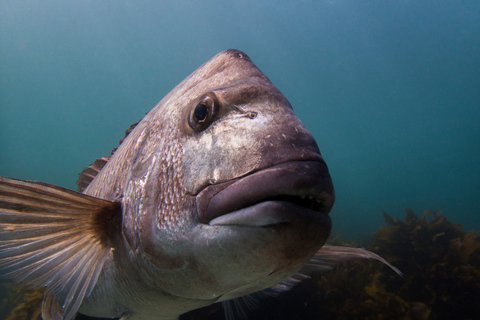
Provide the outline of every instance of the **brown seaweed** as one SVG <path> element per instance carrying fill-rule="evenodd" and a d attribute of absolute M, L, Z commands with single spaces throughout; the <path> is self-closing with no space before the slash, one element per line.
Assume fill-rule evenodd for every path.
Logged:
<path fill-rule="evenodd" d="M 0 314 L 3 320 L 41 320 L 41 304 L 44 290 L 30 287 L 25 287 L 19 284 L 15 285 L 8 283 L 1 283 L 0 290 L 6 295 L 1 299 L 0 308 Z"/>
<path fill-rule="evenodd" d="M 385 213 L 383 214 L 387 225 L 374 234 L 372 249 L 388 260 L 395 263 L 405 274 L 405 279 L 393 279 L 388 283 L 387 287 L 390 292 L 394 292 L 401 298 L 412 303 L 421 304 L 431 311 L 429 319 L 476 319 L 480 313 L 480 237 L 473 231 L 465 232 L 461 225 L 452 223 L 439 212 L 428 210 L 420 217 L 416 216 L 411 209 L 406 209 L 407 214 L 403 221 L 392 218 Z"/>
<path fill-rule="evenodd" d="M 317 280 L 318 290 L 323 293 L 322 302 L 324 311 L 330 315 L 332 319 L 477 319 L 480 312 L 480 237 L 474 232 L 465 232 L 461 225 L 452 223 L 439 212 L 428 210 L 419 218 L 411 209 L 406 209 L 406 217 L 400 220 L 383 213 L 386 225 L 374 234 L 369 248 L 392 263 L 404 273 L 404 277 L 395 276 L 388 269 L 371 262 L 351 261 L 340 266 L 330 273 L 323 275 Z"/>

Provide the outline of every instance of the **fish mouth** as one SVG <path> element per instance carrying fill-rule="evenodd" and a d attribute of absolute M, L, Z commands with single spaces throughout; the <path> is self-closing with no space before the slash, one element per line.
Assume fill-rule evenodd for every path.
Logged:
<path fill-rule="evenodd" d="M 207 186 L 196 197 L 199 222 L 203 224 L 208 224 L 212 226 L 227 225 L 265 227 L 294 221 L 300 219 L 325 219 L 333 205 L 335 196 L 332 182 L 326 164 L 322 161 L 289 161 L 260 170 L 240 178 L 218 184 Z"/>

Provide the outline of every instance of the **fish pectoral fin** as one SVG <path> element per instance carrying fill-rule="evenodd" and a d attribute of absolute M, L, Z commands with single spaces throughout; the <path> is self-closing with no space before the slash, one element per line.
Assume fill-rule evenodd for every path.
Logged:
<path fill-rule="evenodd" d="M 360 258 L 365 259 L 373 259 L 383 263 L 389 267 L 399 275 L 403 276 L 402 272 L 380 256 L 372 252 L 362 248 L 346 247 L 342 246 L 324 245 L 304 267 L 300 271 L 301 273 L 310 271 L 311 270 L 327 270 L 331 269 L 336 265 L 341 262 Z"/>
<path fill-rule="evenodd" d="M 54 296 L 59 300 L 64 319 L 72 319 L 80 306 L 84 297 L 88 296 L 95 285 L 104 263 L 112 250 L 111 240 L 120 223 L 121 215 L 121 206 L 119 202 L 103 200 L 45 183 L 25 181 L 0 177 L 0 273 L 5 277 L 24 284 L 39 287 L 46 287 L 46 305 L 50 304 L 49 300 Z M 53 315 L 54 309 L 49 309 Z"/>

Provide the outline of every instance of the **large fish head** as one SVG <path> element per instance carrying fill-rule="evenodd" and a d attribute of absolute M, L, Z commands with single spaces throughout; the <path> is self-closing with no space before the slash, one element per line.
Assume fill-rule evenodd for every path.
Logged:
<path fill-rule="evenodd" d="M 223 300 L 237 297 L 275 285 L 299 270 L 325 242 L 331 230 L 331 221 L 328 215 L 334 201 L 334 191 L 327 167 L 314 139 L 294 113 L 288 101 L 244 53 L 234 50 L 227 50 L 215 56 L 183 81 L 154 108 L 136 127 L 117 151 L 114 157 L 122 157 L 131 167 L 123 191 L 124 210 L 123 233 L 133 262 L 143 273 L 146 282 L 173 295 L 190 299 Z"/>

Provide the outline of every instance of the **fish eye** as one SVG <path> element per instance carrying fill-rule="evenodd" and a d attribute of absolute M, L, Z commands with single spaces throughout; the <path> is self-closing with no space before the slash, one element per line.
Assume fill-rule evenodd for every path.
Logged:
<path fill-rule="evenodd" d="M 189 124 L 194 130 L 199 131 L 206 129 L 212 122 L 218 110 L 219 106 L 217 99 L 213 93 L 208 93 L 195 103 L 193 108 L 190 113 L 189 120 Z"/>
<path fill-rule="evenodd" d="M 195 119 L 198 123 L 202 123 L 206 121 L 208 116 L 208 108 L 204 103 L 200 103 L 195 107 L 194 114 Z"/>

